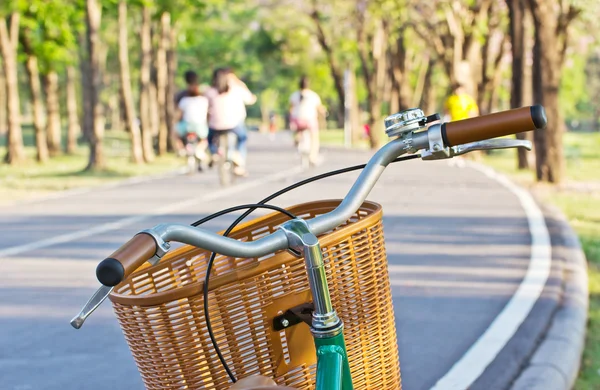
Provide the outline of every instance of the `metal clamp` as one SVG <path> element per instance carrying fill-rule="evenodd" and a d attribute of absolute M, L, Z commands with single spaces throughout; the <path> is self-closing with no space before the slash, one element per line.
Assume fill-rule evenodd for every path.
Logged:
<path fill-rule="evenodd" d="M 420 153 L 423 160 L 433 160 L 449 158 L 451 157 L 451 153 L 450 148 L 446 147 L 443 140 L 441 128 L 441 124 L 436 124 L 429 127 L 427 133 L 429 148 Z"/>
<path fill-rule="evenodd" d="M 148 261 L 153 265 L 154 265 L 169 251 L 171 246 L 168 242 L 164 241 L 162 237 L 153 230 L 155 229 L 146 229 L 139 232 L 150 235 L 155 241 L 157 245 L 155 256 Z"/>

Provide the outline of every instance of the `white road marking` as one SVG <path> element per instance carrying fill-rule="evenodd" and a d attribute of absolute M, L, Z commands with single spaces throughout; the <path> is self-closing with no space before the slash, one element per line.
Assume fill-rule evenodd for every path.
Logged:
<path fill-rule="evenodd" d="M 201 203 L 212 200 L 221 198 L 232 194 L 242 192 L 252 188 L 260 186 L 270 182 L 286 178 L 303 170 L 299 166 L 285 171 L 265 176 L 264 177 L 210 193 L 167 205 L 148 213 L 148 214 L 121 219 L 116 221 L 61 235 L 34 242 L 8 248 L 0 249 L 0 258 L 5 257 L 14 256 L 26 252 L 73 241 L 125 227 L 151 218 L 155 216 L 163 215 Z"/>
<path fill-rule="evenodd" d="M 513 183 L 504 176 L 499 174 L 487 167 L 477 164 L 469 163 L 469 165 L 505 187 L 518 198 L 526 214 L 531 236 L 531 256 L 529 266 L 524 278 L 514 295 L 501 312 L 484 333 L 438 382 L 433 386 L 432 390 L 463 390 L 469 388 L 495 358 L 516 332 L 529 313 L 541 294 L 550 273 L 551 263 L 551 249 L 550 238 L 543 214 L 529 193 Z"/>

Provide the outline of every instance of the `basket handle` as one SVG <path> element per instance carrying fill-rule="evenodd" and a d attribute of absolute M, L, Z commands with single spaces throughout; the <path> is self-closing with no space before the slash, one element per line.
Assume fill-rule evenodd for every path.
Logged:
<path fill-rule="evenodd" d="M 105 286 L 115 286 L 122 282 L 125 278 L 156 254 L 158 246 L 153 236 L 143 232 L 136 235 L 126 243 L 97 265 L 96 273 L 97 279 Z"/>

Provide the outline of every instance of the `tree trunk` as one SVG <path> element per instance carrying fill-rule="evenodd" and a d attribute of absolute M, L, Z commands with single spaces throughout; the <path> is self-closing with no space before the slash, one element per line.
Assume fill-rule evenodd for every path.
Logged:
<path fill-rule="evenodd" d="M 534 136 L 536 147 L 536 172 L 538 180 L 558 183 L 562 182 L 564 171 L 564 160 L 562 140 L 564 126 L 559 109 L 559 98 L 558 94 L 561 78 L 561 71 L 567 44 L 567 30 L 569 22 L 579 13 L 571 5 L 567 14 L 561 8 L 556 15 L 555 3 L 550 0 L 529 0 L 535 28 L 533 92 L 535 102 L 541 104 L 545 107 L 548 123 L 547 130 L 536 130 Z"/>
<path fill-rule="evenodd" d="M 330 70 L 338 98 L 338 126 L 343 126 L 344 110 L 344 98 L 343 75 L 342 71 L 339 66 L 330 43 L 327 39 L 322 25 L 320 12 L 316 8 L 316 2 L 313 0 L 313 9 L 310 16 L 314 23 L 317 30 L 317 39 L 320 45 L 327 57 Z M 341 123 L 339 123 L 341 118 Z"/>
<path fill-rule="evenodd" d="M 142 137 L 142 149 L 145 162 L 150 162 L 154 160 L 152 125 L 152 119 L 150 110 L 151 104 L 151 81 L 150 77 L 151 67 L 151 37 L 150 10 L 148 6 L 144 6 L 142 10 L 142 23 L 140 33 L 141 56 L 140 67 L 140 118 Z"/>
<path fill-rule="evenodd" d="M 167 94 L 168 72 L 167 53 L 170 43 L 170 26 L 171 20 L 169 12 L 164 12 L 161 16 L 161 27 L 156 61 L 157 75 L 157 98 L 159 119 L 158 140 L 158 154 L 163 155 L 167 153 L 169 129 L 166 104 L 168 99 Z"/>
<path fill-rule="evenodd" d="M 48 149 L 51 156 L 57 156 L 62 152 L 61 127 L 60 112 L 58 90 L 58 76 L 56 72 L 51 71 L 41 77 L 43 78 L 46 101 L 47 116 L 46 129 L 48 145 Z"/>
<path fill-rule="evenodd" d="M 38 66 L 37 57 L 32 54 L 27 54 L 26 65 L 25 67 L 29 78 L 29 86 L 31 97 L 31 101 L 33 108 L 33 121 L 35 134 L 36 150 L 36 157 L 37 161 L 42 163 L 47 161 L 49 157 L 49 154 L 46 135 L 46 130 L 44 126 L 44 114 L 43 99 Z M 28 51 L 26 45 L 24 45 L 26 53 Z"/>
<path fill-rule="evenodd" d="M 89 143 L 90 138 L 93 131 L 93 108 L 91 98 L 91 94 L 92 84 L 88 50 L 87 37 L 84 33 L 79 36 L 79 48 L 81 81 L 82 103 L 81 118 L 80 123 L 82 123 L 82 130 L 85 140 Z"/>
<path fill-rule="evenodd" d="M 100 99 L 101 80 L 100 63 L 100 41 L 99 32 L 101 17 L 101 9 L 97 0 L 86 0 L 86 20 L 87 32 L 88 66 L 90 82 L 89 96 L 90 104 L 89 111 L 83 115 L 91 117 L 89 133 L 88 139 L 90 147 L 90 152 L 88 164 L 85 170 L 100 170 L 104 168 L 106 163 L 103 148 L 104 123 L 102 119 L 102 107 Z"/>
<path fill-rule="evenodd" d="M 166 117 L 169 137 L 168 138 L 168 150 L 171 151 L 173 150 L 174 141 L 176 116 L 175 109 L 175 96 L 177 92 L 177 88 L 175 80 L 177 69 L 177 58 L 176 54 L 177 42 L 177 35 L 176 28 L 172 25 L 169 35 L 169 45 L 167 51 L 167 63 L 168 67 L 166 95 Z"/>
<path fill-rule="evenodd" d="M 126 128 L 130 135 L 131 145 L 131 161 L 135 163 L 140 164 L 144 162 L 144 158 L 142 150 L 142 146 L 140 129 L 136 119 L 134 103 L 131 85 L 131 79 L 128 54 L 129 52 L 128 48 L 127 13 L 127 4 L 125 0 L 119 1 L 119 55 L 121 91 L 122 99 L 124 106 L 124 112 Z"/>
<path fill-rule="evenodd" d="M 76 75 L 75 74 L 75 69 L 71 66 L 67 66 L 66 73 L 66 102 L 68 122 L 66 152 L 68 154 L 75 154 L 77 147 L 77 138 L 80 131 L 80 126 L 77 111 L 77 98 L 75 82 Z"/>
<path fill-rule="evenodd" d="M 44 118 L 45 115 L 44 110 L 42 90 L 40 79 L 38 61 L 34 53 L 30 40 L 30 31 L 24 28 L 20 30 L 19 38 L 23 51 L 26 56 L 25 67 L 28 78 L 31 98 L 31 102 L 33 109 L 33 122 L 35 135 L 36 151 L 36 160 L 42 163 L 47 161 L 49 156 Z"/>
<path fill-rule="evenodd" d="M 525 34 L 524 23 L 525 9 L 524 0 L 507 0 L 509 11 L 509 28 L 512 51 L 512 61 L 511 92 L 510 104 L 511 108 L 518 108 L 524 105 L 524 99 L 523 78 L 525 67 Z M 529 162 L 527 156 L 528 151 L 522 148 L 517 148 L 518 166 L 518 170 L 529 169 Z M 522 140 L 526 139 L 526 133 L 518 133 L 515 138 Z"/>
<path fill-rule="evenodd" d="M 6 92 L 6 80 L 4 72 L 4 68 L 2 60 L 2 56 L 0 54 L 0 137 L 7 133 L 7 113 L 6 109 L 7 105 Z"/>
<path fill-rule="evenodd" d="M 20 104 L 18 88 L 17 65 L 18 32 L 19 26 L 19 14 L 13 13 L 10 17 L 10 26 L 7 26 L 5 18 L 0 18 L 0 49 L 3 59 L 6 80 L 7 112 L 8 118 L 7 151 L 4 161 L 9 164 L 16 164 L 25 159 L 21 126 L 20 108 Z"/>

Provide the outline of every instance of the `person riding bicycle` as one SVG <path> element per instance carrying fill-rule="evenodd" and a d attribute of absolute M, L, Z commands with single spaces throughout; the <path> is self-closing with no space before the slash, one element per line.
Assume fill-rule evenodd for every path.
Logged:
<path fill-rule="evenodd" d="M 206 154 L 208 131 L 207 117 L 208 111 L 208 99 L 201 95 L 198 84 L 194 83 L 189 86 L 186 92 L 186 96 L 181 97 L 178 104 L 180 119 L 176 126 L 177 136 L 184 146 L 189 142 L 190 135 L 195 135 L 198 143 L 195 152 L 195 156 L 201 161 L 206 160 Z M 202 170 L 199 164 L 197 169 Z"/>
<path fill-rule="evenodd" d="M 325 108 L 322 104 L 319 95 L 315 92 L 308 88 L 309 83 L 307 76 L 302 76 L 299 83 L 300 89 L 290 96 L 290 126 L 291 130 L 296 132 L 295 141 L 298 142 L 298 136 L 300 131 L 310 131 L 310 143 L 309 162 L 313 165 L 317 165 L 319 158 L 319 115 L 325 114 Z"/>
<path fill-rule="evenodd" d="M 213 73 L 211 88 L 207 91 L 206 95 L 209 100 L 209 115 L 208 119 L 209 129 L 208 141 L 210 150 L 215 159 L 219 158 L 218 153 L 218 149 L 215 141 L 221 131 L 233 131 L 237 137 L 237 148 L 233 162 L 236 166 L 233 172 L 238 175 L 246 175 L 245 144 L 247 137 L 244 124 L 246 113 L 245 104 L 253 104 L 256 100 L 256 96 L 251 93 L 243 82 L 233 75 L 229 68 L 218 68 Z"/>

